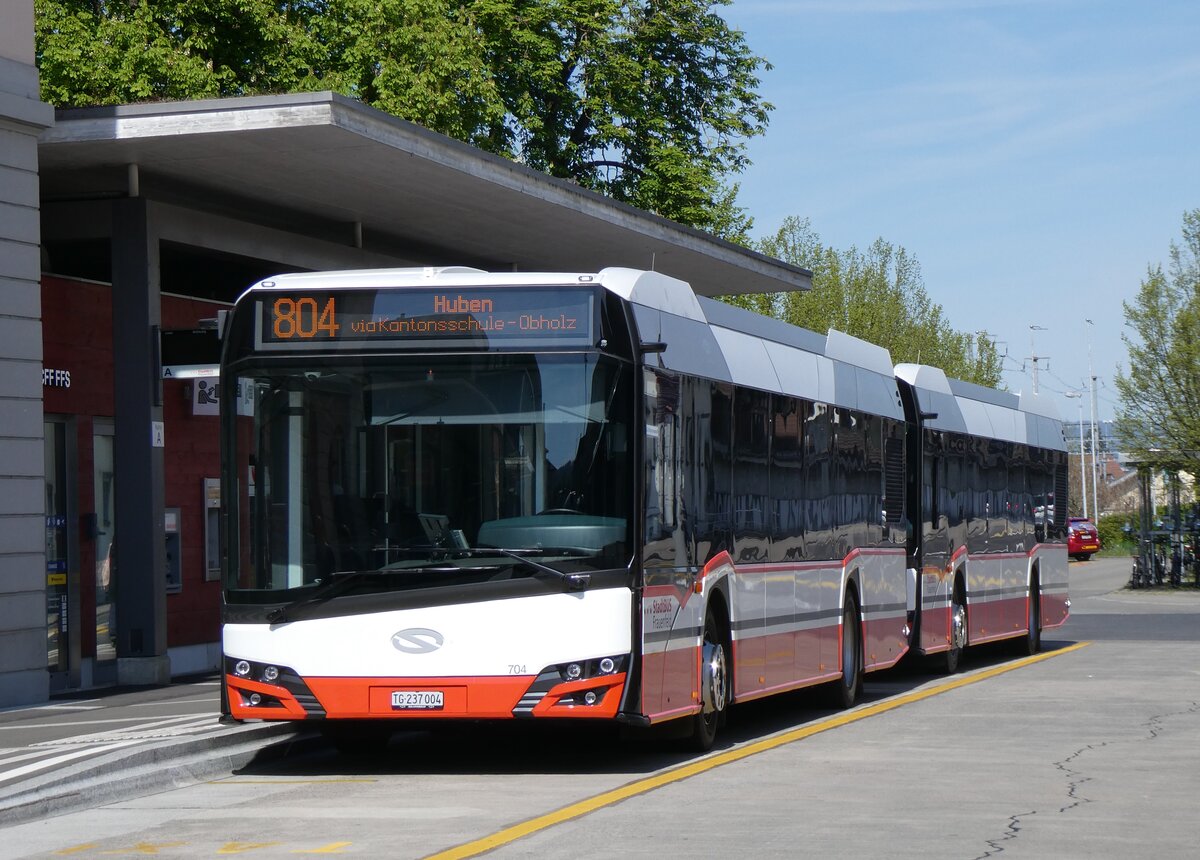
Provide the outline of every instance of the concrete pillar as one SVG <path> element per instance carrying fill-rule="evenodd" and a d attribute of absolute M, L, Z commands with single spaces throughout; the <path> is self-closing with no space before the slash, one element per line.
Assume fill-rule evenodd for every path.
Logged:
<path fill-rule="evenodd" d="M 48 700 L 43 424 L 42 419 L 42 342 L 40 288 L 40 237 L 37 144 L 39 132 L 53 124 L 53 109 L 39 100 L 38 74 L 34 64 L 33 0 L 6 0 L 0 36 L 0 429 L 0 562 L 0 708 Z"/>
<path fill-rule="evenodd" d="M 166 621 L 163 438 L 157 335 L 160 317 L 158 237 L 152 228 L 148 201 L 131 196 L 113 202 L 112 249 L 114 389 L 114 430 L 117 585 L 116 589 L 117 671 L 119 684 L 167 684 L 170 679 Z"/>

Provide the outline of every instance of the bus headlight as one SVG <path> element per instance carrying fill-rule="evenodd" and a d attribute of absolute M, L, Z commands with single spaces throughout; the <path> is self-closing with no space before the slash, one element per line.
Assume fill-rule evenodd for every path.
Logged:
<path fill-rule="evenodd" d="M 628 658 L 626 654 L 574 661 L 566 663 L 561 663 L 546 669 L 556 672 L 561 680 L 565 682 L 572 682 L 586 680 L 602 676 L 617 674 L 625 671 Z"/>
<path fill-rule="evenodd" d="M 234 673 L 240 677 L 245 677 L 249 675 L 251 668 L 250 663 L 245 660 L 239 660 L 234 667 Z"/>

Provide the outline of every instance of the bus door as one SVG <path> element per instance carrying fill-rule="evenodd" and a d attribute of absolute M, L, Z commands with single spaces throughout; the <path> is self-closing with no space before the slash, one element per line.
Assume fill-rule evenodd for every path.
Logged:
<path fill-rule="evenodd" d="M 941 648 L 947 644 L 949 632 L 949 603 L 953 586 L 952 560 L 946 511 L 947 496 L 946 477 L 946 460 L 940 442 L 940 434 L 925 431 L 922 460 L 921 507 L 920 529 L 921 539 L 921 564 L 918 594 L 921 618 L 919 647 L 923 650 Z"/>
<path fill-rule="evenodd" d="M 642 625 L 643 642 L 642 709 L 651 718 L 680 715 L 694 710 L 697 682 L 697 650 L 704 603 L 694 590 L 697 573 L 692 523 L 695 518 L 701 471 L 698 464 L 711 461 L 711 445 L 699 444 L 711 427 L 711 408 L 705 391 L 697 393 L 695 381 L 664 372 L 646 369 L 644 377 L 645 405 L 645 541 L 642 551 L 643 576 Z"/>

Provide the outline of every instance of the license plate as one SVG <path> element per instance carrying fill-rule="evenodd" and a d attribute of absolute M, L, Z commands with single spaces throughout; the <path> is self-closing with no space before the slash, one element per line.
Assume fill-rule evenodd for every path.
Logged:
<path fill-rule="evenodd" d="M 394 690 L 391 694 L 391 705 L 393 709 L 402 710 L 439 710 L 444 708 L 444 691 Z"/>

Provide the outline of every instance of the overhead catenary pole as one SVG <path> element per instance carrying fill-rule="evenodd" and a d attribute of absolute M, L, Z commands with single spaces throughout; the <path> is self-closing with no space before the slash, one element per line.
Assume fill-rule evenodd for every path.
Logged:
<path fill-rule="evenodd" d="M 1030 336 L 1031 350 L 1030 358 L 1032 362 L 1032 373 L 1033 395 L 1039 394 L 1038 381 L 1038 363 L 1040 359 L 1049 357 L 1045 356 L 1038 356 L 1034 344 L 1034 331 L 1047 331 L 1047 328 L 1036 324 L 1031 324 L 1029 327 L 1031 332 Z"/>
<path fill-rule="evenodd" d="M 1089 328 L 1088 347 L 1091 402 L 1091 417 L 1092 480 L 1093 502 L 1092 507 L 1097 523 L 1099 519 L 1098 494 L 1098 466 L 1097 459 L 1098 455 L 1096 411 L 1096 387 L 1097 377 L 1094 371 L 1092 355 L 1091 328 Z M 1090 319 L 1085 319 L 1088 326 L 1094 328 L 1094 322 Z"/>
<path fill-rule="evenodd" d="M 1088 518 L 1088 496 L 1086 463 L 1084 441 L 1084 428 L 1082 408 L 1083 391 L 1067 391 L 1064 396 L 1074 399 L 1078 399 L 1080 452 L 1080 467 L 1081 495 L 1083 507 L 1083 517 Z"/>

